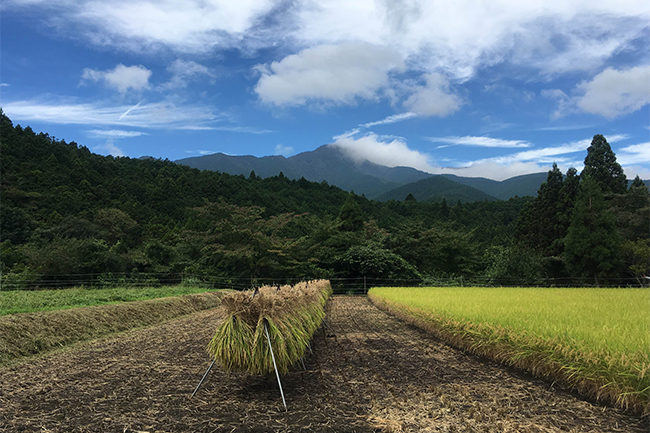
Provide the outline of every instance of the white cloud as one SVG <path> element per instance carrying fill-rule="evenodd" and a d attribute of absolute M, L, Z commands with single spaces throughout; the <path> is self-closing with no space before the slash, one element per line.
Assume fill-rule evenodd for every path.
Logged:
<path fill-rule="evenodd" d="M 444 173 L 455 174 L 460 176 L 483 177 L 499 180 L 503 180 L 514 176 L 545 171 L 549 170 L 553 162 L 556 162 L 562 171 L 566 171 L 569 167 L 575 167 L 580 171 L 583 166 L 583 156 L 591 143 L 591 138 L 558 145 L 529 150 L 503 156 L 484 158 L 476 160 L 457 163 L 458 167 L 442 167 L 434 169 L 433 173 Z M 608 143 L 614 143 L 628 138 L 627 135 L 619 134 L 607 136 Z M 635 146 L 629 146 L 621 150 L 629 149 L 630 154 L 634 153 L 636 159 L 641 153 Z M 627 162 L 622 153 L 623 159 L 617 158 L 622 165 Z M 579 151 L 581 155 L 575 155 Z"/>
<path fill-rule="evenodd" d="M 458 145 L 495 148 L 525 148 L 533 146 L 530 142 L 523 140 L 509 140 L 494 138 L 486 136 L 449 136 L 447 137 L 426 137 L 427 140 L 436 143 L 447 143 L 451 145 Z"/>
<path fill-rule="evenodd" d="M 541 91 L 541 95 L 546 98 L 554 100 L 556 102 L 557 106 L 556 110 L 549 116 L 553 119 L 557 119 L 563 116 L 571 113 L 576 111 L 575 102 L 572 98 L 563 91 L 559 89 L 545 89 Z"/>
<path fill-rule="evenodd" d="M 169 65 L 167 69 L 172 75 L 171 79 L 160 87 L 163 89 L 170 89 L 187 87 L 190 81 L 199 79 L 202 77 L 207 77 L 213 79 L 217 76 L 205 66 L 190 60 L 177 59 Z"/>
<path fill-rule="evenodd" d="M 445 116 L 454 112 L 460 108 L 462 101 L 460 97 L 450 92 L 449 81 L 439 73 L 432 73 L 425 77 L 426 81 L 426 85 L 413 88 L 413 94 L 407 98 L 403 105 L 412 112 L 422 116 Z"/>
<path fill-rule="evenodd" d="M 85 68 L 82 74 L 82 82 L 88 81 L 101 82 L 123 94 L 129 90 L 140 91 L 149 88 L 149 79 L 152 73 L 150 70 L 141 65 L 135 66 L 126 66 L 122 64 L 118 64 L 114 69 L 103 71 Z"/>
<path fill-rule="evenodd" d="M 290 55 L 280 61 L 258 67 L 261 76 L 254 90 L 263 102 L 283 106 L 300 105 L 312 100 L 344 104 L 353 103 L 356 98 L 371 99 L 377 97 L 379 89 L 388 85 L 390 71 L 401 68 L 403 63 L 401 56 L 395 50 L 366 43 L 349 42 L 338 45 L 321 45 L 303 50 L 296 54 Z"/>
<path fill-rule="evenodd" d="M 175 129 L 183 130 L 196 131 L 220 131 L 241 133 L 256 134 L 254 135 L 266 134 L 274 132 L 273 130 L 265 129 L 261 129 L 252 127 L 242 126 L 228 126 L 224 125 L 216 126 L 194 125 L 187 125 L 183 126 L 179 126 Z"/>
<path fill-rule="evenodd" d="M 128 138 L 136 137 L 149 134 L 139 131 L 133 131 L 112 129 L 110 130 L 98 129 L 88 130 L 88 133 L 95 137 L 106 137 L 115 139 Z"/>
<path fill-rule="evenodd" d="M 417 117 L 417 114 L 412 112 L 404 112 L 406 113 L 401 113 L 393 115 L 388 116 L 385 118 L 378 121 L 374 121 L 361 124 L 360 126 L 366 128 L 379 125 L 390 124 L 395 123 L 416 117 Z"/>
<path fill-rule="evenodd" d="M 505 165 L 489 161 L 473 163 L 460 167 L 439 167 L 434 170 L 434 174 L 453 174 L 458 176 L 471 177 L 482 177 L 500 181 L 516 176 L 533 173 L 536 173 L 549 170 L 552 164 L 541 164 L 533 162 L 518 162 Z"/>
<path fill-rule="evenodd" d="M 409 59 L 418 69 L 443 71 L 450 76 L 460 79 L 470 78 L 479 67 L 509 62 L 538 70 L 543 74 L 555 74 L 578 70 L 593 70 L 636 38 L 643 37 L 646 30 L 649 11 L 644 1 L 603 1 L 577 0 L 568 2 L 560 0 L 496 0 L 488 2 L 461 0 L 452 2 L 408 1 L 395 2 L 332 0 L 334 1 L 304 0 L 295 8 L 296 24 L 292 29 L 293 38 L 307 44 L 337 43 L 352 40 L 397 47 L 400 51 L 408 54 Z"/>
<path fill-rule="evenodd" d="M 114 144 L 113 140 L 109 139 L 102 145 L 96 146 L 92 149 L 100 153 L 105 153 L 117 157 L 122 157 L 126 156 L 124 152 L 118 147 Z"/>
<path fill-rule="evenodd" d="M 1 84 L 0 82 L 0 87 L 9 87 L 10 85 L 10 84 L 3 82 Z"/>
<path fill-rule="evenodd" d="M 139 52 L 166 47 L 180 52 L 193 53 L 206 53 L 217 47 L 238 47 L 244 39 L 252 43 L 264 33 L 257 24 L 277 3 L 270 0 L 240 0 L 235 2 L 228 0 L 115 0 L 108 2 L 93 0 L 87 0 L 54 2 L 33 0 L 32 3 L 40 3 L 39 8 L 48 14 L 47 20 L 61 32 L 76 37 L 82 36 L 92 43 L 101 46 L 113 46 Z"/>
<path fill-rule="evenodd" d="M 541 161 L 546 162 L 558 160 L 562 155 L 566 155 L 578 152 L 586 152 L 586 149 L 590 146 L 592 139 L 585 139 L 556 146 L 552 146 L 524 151 L 508 155 L 486 158 L 475 162 L 493 162 L 501 164 L 509 164 L 521 162 L 527 162 L 532 161 L 537 162 Z M 607 139 L 609 143 L 614 143 L 629 138 L 625 134 L 609 135 Z"/>
<path fill-rule="evenodd" d="M 585 93 L 576 100 L 578 107 L 586 112 L 603 116 L 607 118 L 612 118 L 635 111 L 650 103 L 650 65 L 634 67 L 626 70 L 617 70 L 609 68 L 598 74 L 589 82 L 582 83 L 578 88 Z"/>
<path fill-rule="evenodd" d="M 100 126 L 124 126 L 148 128 L 177 129 L 192 127 L 211 126 L 216 122 L 229 120 L 227 115 L 220 113 L 214 113 L 210 108 L 201 106 L 184 106 L 166 102 L 160 102 L 141 104 L 134 106 L 128 106 L 122 105 L 116 106 L 97 103 L 53 103 L 27 100 L 27 101 L 4 102 L 3 109 L 7 115 L 13 119 L 27 121 L 31 120 L 57 124 L 70 124 Z"/>
<path fill-rule="evenodd" d="M 632 165 L 646 163 L 650 162 L 650 142 L 646 142 L 644 143 L 636 144 L 627 146 L 620 149 L 617 154 L 617 161 L 622 165 Z"/>
<path fill-rule="evenodd" d="M 429 156 L 415 150 L 410 149 L 404 140 L 399 138 L 390 138 L 382 137 L 372 133 L 359 137 L 355 137 L 348 133 L 335 137 L 334 145 L 343 151 L 352 159 L 357 162 L 368 161 L 389 167 L 402 166 L 406 166 L 429 172 L 434 168 L 429 163 Z"/>
<path fill-rule="evenodd" d="M 341 149 L 352 159 L 358 162 L 367 161 L 391 167 L 398 166 L 407 166 L 434 174 L 451 174 L 470 177 L 484 177 L 497 180 L 502 180 L 516 176 L 547 171 L 551 168 L 552 163 L 556 162 L 563 172 L 570 167 L 582 168 L 583 155 L 576 155 L 579 151 L 584 155 L 592 139 L 587 139 L 558 145 L 518 152 L 509 155 L 486 158 L 470 161 L 453 161 L 447 160 L 448 166 L 442 166 L 435 162 L 432 155 L 409 148 L 405 139 L 398 137 L 379 136 L 373 133 L 368 133 L 359 137 L 360 131 L 356 129 L 335 137 L 332 145 Z M 625 147 L 619 150 L 619 160 L 628 174 L 647 173 L 647 168 L 631 165 L 650 160 L 650 142 Z M 629 138 L 626 134 L 609 135 L 608 142 L 615 143 Z"/>
<path fill-rule="evenodd" d="M 462 0 L 443 2 L 408 0 L 400 1 L 350 0 L 298 0 L 289 2 L 281 0 L 116 0 L 105 2 L 95 0 L 59 1 L 32 0 L 28 1 L 6 0 L 3 7 L 21 6 L 42 12 L 44 20 L 61 33 L 102 46 L 110 46 L 148 52 L 159 47 L 186 53 L 210 53 L 216 48 L 236 48 L 244 50 L 280 45 L 293 50 L 323 45 L 336 45 L 352 41 L 393 48 L 404 54 L 415 71 L 438 71 L 456 79 L 468 79 L 481 67 L 507 62 L 533 69 L 549 75 L 579 70 L 595 70 L 613 55 L 646 38 L 646 42 L 637 45 L 647 47 L 647 30 L 650 11 L 645 0 L 571 0 L 496 0 L 485 2 Z"/>
<path fill-rule="evenodd" d="M 641 179 L 646 180 L 650 179 L 650 168 L 636 165 L 626 165 L 622 166 L 622 167 L 628 179 L 634 179 L 638 175 Z"/>
<path fill-rule="evenodd" d="M 274 152 L 275 155 L 279 155 L 288 156 L 294 153 L 294 148 L 291 146 L 281 144 L 277 144 L 275 147 Z"/>

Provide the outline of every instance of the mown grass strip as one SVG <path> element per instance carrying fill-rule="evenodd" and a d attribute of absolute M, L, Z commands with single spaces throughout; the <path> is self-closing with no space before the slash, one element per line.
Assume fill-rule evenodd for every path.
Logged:
<path fill-rule="evenodd" d="M 219 306 L 222 293 L 218 292 L 203 293 L 141 301 L 50 311 L 13 314 L 0 317 L 0 365 L 25 357 L 71 344 L 142 326 L 151 325 L 183 315 Z"/>
<path fill-rule="evenodd" d="M 66 289 L 22 290 L 0 291 L 0 316 L 8 314 L 42 311 L 47 311 L 71 308 L 135 301 L 206 292 L 205 288 L 182 286 L 145 287 L 90 288 L 79 287 Z"/>
<path fill-rule="evenodd" d="M 650 414 L 650 347 L 648 343 L 648 293 L 615 289 L 584 289 L 617 291 L 603 293 L 572 289 L 483 288 L 372 288 L 368 296 L 374 304 L 390 313 L 431 333 L 451 345 L 520 369 L 561 384 L 588 398 L 609 403 L 636 413 Z M 598 309 L 617 310 L 609 298 L 614 294 L 624 306 L 617 315 L 609 313 L 595 314 Z M 517 302 L 504 310 L 502 304 L 512 302 L 513 297 Z"/>
<path fill-rule="evenodd" d="M 266 286 L 253 291 L 233 293 L 224 297 L 223 301 L 226 317 L 208 345 L 208 353 L 228 370 L 244 371 L 250 374 L 262 375 L 274 371 L 274 366 L 265 330 L 267 328 L 279 372 L 284 373 L 303 356 L 311 338 L 320 325 L 325 315 L 324 307 L 332 291 L 329 281 L 321 280 L 301 283 L 291 286 L 274 287 Z"/>

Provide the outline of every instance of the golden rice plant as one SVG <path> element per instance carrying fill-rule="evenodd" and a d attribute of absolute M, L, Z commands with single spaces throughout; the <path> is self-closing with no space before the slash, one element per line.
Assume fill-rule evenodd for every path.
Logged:
<path fill-rule="evenodd" d="M 286 373 L 291 366 L 303 357 L 314 332 L 319 328 L 325 316 L 325 304 L 332 291 L 328 280 L 318 280 L 299 283 L 293 286 L 265 286 L 255 290 L 234 293 L 224 296 L 222 304 L 226 311 L 226 318 L 217 330 L 208 347 L 208 353 L 228 370 L 247 372 L 251 374 L 262 375 L 273 371 L 274 367 L 268 340 L 269 338 L 279 373 Z M 268 339 L 266 333 L 268 329 Z"/>

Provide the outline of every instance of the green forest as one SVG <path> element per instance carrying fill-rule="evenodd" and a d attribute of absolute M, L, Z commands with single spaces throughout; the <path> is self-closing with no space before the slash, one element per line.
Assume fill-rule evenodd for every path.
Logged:
<path fill-rule="evenodd" d="M 536 197 L 516 197 L 506 201 L 486 201 L 470 203 L 421 202 L 411 199 L 377 202 L 324 183 L 288 179 L 283 175 L 262 179 L 253 172 L 247 177 L 194 169 L 161 159 L 99 156 L 86 147 L 15 125 L 0 111 L 0 270 L 3 289 L 141 282 L 152 284 L 199 282 L 215 286 L 240 288 L 263 283 L 282 283 L 314 278 L 330 278 L 337 288 L 370 284 L 601 285 L 642 285 L 644 275 L 650 274 L 650 203 L 648 189 L 638 177 L 629 182 L 604 136 L 596 135 L 586 152 L 584 171 L 579 174 L 573 167 L 564 174 L 554 165 Z"/>

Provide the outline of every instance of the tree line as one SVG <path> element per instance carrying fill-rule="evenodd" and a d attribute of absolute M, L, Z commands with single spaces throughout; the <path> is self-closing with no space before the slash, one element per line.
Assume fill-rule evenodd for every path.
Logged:
<path fill-rule="evenodd" d="M 425 283 L 441 280 L 501 284 L 535 284 L 568 276 L 598 278 L 598 282 L 638 276 L 647 271 L 648 225 L 648 191 L 635 180 L 630 188 L 620 180 L 615 190 L 603 189 L 609 178 L 619 176 L 610 172 L 562 176 L 555 166 L 536 198 L 514 198 L 507 201 L 464 203 L 402 201 L 376 202 L 327 184 L 289 179 L 282 175 L 262 179 L 252 173 L 247 177 L 193 169 L 166 160 L 100 156 L 86 148 L 13 123 L 0 112 L 0 276 L 3 288 L 46 286 L 50 284 L 100 283 L 121 278 L 127 280 L 147 276 L 151 283 L 178 282 L 185 278 L 212 282 L 216 285 L 249 286 L 258 282 L 288 282 L 304 278 L 329 278 L 356 286 L 364 276 L 368 284 Z M 612 245 L 581 264 L 581 228 L 593 233 L 596 226 L 612 234 Z M 608 252 L 616 248 L 616 261 Z M 553 213 L 546 204 L 552 202 Z"/>

